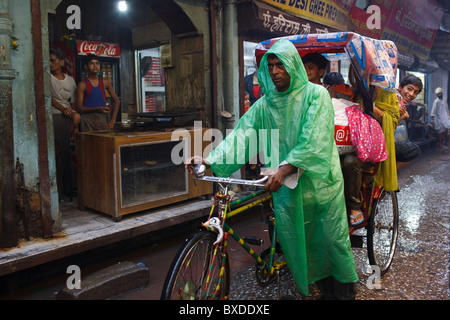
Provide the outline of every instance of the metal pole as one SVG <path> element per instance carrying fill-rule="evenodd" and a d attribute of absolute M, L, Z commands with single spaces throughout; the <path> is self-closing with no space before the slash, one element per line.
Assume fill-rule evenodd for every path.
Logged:
<path fill-rule="evenodd" d="M 50 180 L 48 155 L 48 143 L 45 94 L 44 81 L 43 57 L 42 36 L 41 13 L 41 0 L 31 0 L 32 25 L 32 29 L 34 53 L 35 91 L 36 101 L 36 115 L 38 134 L 39 160 L 41 206 L 43 235 L 44 238 L 49 238 L 53 236 L 52 228 L 53 224 L 51 215 Z"/>
<path fill-rule="evenodd" d="M 12 20 L 9 14 L 9 0 L 2 0 L 0 4 L 0 196 L 0 248 L 11 248 L 17 246 L 18 242 L 16 205 L 15 183 L 13 119 L 12 94 L 12 82 L 15 77 L 15 72 L 11 65 L 11 51 L 10 47 L 12 30 Z"/>
<path fill-rule="evenodd" d="M 239 119 L 239 76 L 238 37 L 237 39 L 238 33 L 237 28 L 238 24 L 237 17 L 237 8 L 234 0 L 223 0 L 223 20 L 222 22 L 223 32 L 222 53 L 223 85 L 224 109 L 234 116 L 230 118 L 226 119 L 226 129 L 234 129 Z"/>
<path fill-rule="evenodd" d="M 218 83 L 217 76 L 218 78 L 217 71 L 217 20 L 216 7 L 215 0 L 210 0 L 210 13 L 211 51 L 211 82 L 212 104 L 212 128 L 218 128 L 218 92 L 217 87 Z"/>

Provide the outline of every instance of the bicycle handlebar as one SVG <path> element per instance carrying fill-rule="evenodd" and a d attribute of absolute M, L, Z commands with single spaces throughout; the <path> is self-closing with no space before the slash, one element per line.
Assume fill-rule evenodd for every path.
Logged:
<path fill-rule="evenodd" d="M 226 178 L 207 176 L 203 176 L 205 177 L 198 178 L 194 178 L 195 180 L 204 181 L 214 182 L 219 183 L 234 184 L 252 186 L 263 187 L 266 185 L 262 182 L 265 182 L 270 177 L 266 176 L 261 179 L 257 180 L 246 180 L 242 179 Z"/>
<path fill-rule="evenodd" d="M 219 183 L 234 184 L 250 186 L 264 187 L 265 186 L 264 182 L 268 180 L 269 176 L 265 176 L 258 180 L 247 180 L 243 179 L 225 178 L 209 176 L 205 176 L 206 170 L 206 166 L 202 165 L 195 165 L 193 172 L 195 177 L 194 180 L 213 182 Z"/>

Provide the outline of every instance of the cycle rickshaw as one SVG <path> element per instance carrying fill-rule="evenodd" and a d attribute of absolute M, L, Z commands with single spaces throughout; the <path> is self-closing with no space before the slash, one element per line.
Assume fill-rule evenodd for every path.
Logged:
<path fill-rule="evenodd" d="M 209 220 L 183 244 L 173 262 L 166 279 L 161 299 L 228 299 L 230 284 L 230 274 L 227 244 L 230 235 L 256 260 L 256 277 L 259 285 L 265 286 L 275 279 L 279 279 L 279 273 L 287 266 L 277 242 L 274 213 L 267 216 L 271 246 L 259 255 L 250 248 L 249 244 L 262 244 L 258 239 L 242 238 L 235 234 L 226 222 L 226 219 L 260 203 L 271 201 L 271 195 L 260 191 L 232 203 L 228 193 L 230 184 L 263 186 L 264 179 L 256 181 L 205 176 L 201 165 L 195 179 L 218 183 L 221 189 L 215 196 Z M 325 54 L 330 61 L 349 58 L 360 79 L 366 86 L 373 85 L 389 90 L 395 90 L 395 76 L 397 65 L 397 50 L 393 42 L 370 39 L 351 32 L 342 32 L 327 34 L 311 34 L 283 37 L 293 43 L 301 56 L 313 52 Z M 387 272 L 391 265 L 397 245 L 399 218 L 396 192 L 386 192 L 382 187 L 375 184 L 373 177 L 378 167 L 374 165 L 371 170 L 364 173 L 362 190 L 364 223 L 349 228 L 351 238 L 360 230 L 367 229 L 366 239 L 369 263 L 379 268 L 381 276 Z M 256 57 L 258 64 L 265 52 L 282 37 L 261 42 L 256 49 Z M 239 203 L 250 200 L 249 204 L 239 208 Z M 237 210 L 231 207 L 237 205 Z M 369 114 L 372 110 L 366 110 Z M 216 207 L 218 212 L 214 213 Z"/>

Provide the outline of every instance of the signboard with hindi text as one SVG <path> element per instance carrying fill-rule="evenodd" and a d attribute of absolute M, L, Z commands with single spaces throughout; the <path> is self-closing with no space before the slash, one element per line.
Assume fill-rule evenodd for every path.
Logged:
<path fill-rule="evenodd" d="M 380 29 L 370 29 L 367 22 L 373 13 L 367 11 L 367 5 L 360 6 L 356 0 L 352 0 L 354 1 L 350 11 L 350 19 L 355 26 L 355 31 L 375 39 L 383 39 L 393 41 L 401 52 L 413 54 L 422 59 L 427 59 L 431 50 L 438 29 L 443 15 L 443 9 L 436 0 L 373 0 L 369 3 L 378 8 L 380 15 Z"/>
<path fill-rule="evenodd" d="M 382 37 L 384 39 L 394 41 L 400 51 L 411 53 L 424 60 L 428 59 L 437 31 L 439 28 L 444 11 L 440 5 L 436 0 L 407 0 L 403 1 L 396 1 L 393 7 L 390 18 L 383 30 Z"/>
<path fill-rule="evenodd" d="M 268 4 L 299 17 L 327 26 L 343 31 L 349 30 L 349 13 L 343 6 L 332 0 L 260 0 L 260 1 Z"/>

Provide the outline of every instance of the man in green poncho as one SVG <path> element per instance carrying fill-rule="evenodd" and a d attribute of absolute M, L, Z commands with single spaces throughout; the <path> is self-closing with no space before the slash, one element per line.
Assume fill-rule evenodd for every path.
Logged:
<path fill-rule="evenodd" d="M 249 139 L 242 138 L 242 132 L 257 132 L 262 143 L 267 167 L 278 170 L 269 179 L 265 188 L 272 191 L 277 222 L 278 237 L 292 274 L 301 293 L 309 296 L 308 284 L 315 282 L 326 298 L 337 299 L 355 299 L 355 283 L 358 279 L 351 249 L 343 189 L 343 182 L 338 153 L 334 139 L 334 111 L 330 97 L 326 89 L 308 81 L 305 69 L 297 50 L 291 42 L 286 40 L 278 40 L 263 57 L 258 74 L 259 80 L 265 95 L 257 101 L 240 120 L 237 126 L 215 150 L 202 162 L 220 177 L 228 177 L 246 163 L 237 159 L 238 150 L 247 150 L 245 162 L 260 151 L 249 144 Z M 294 176 L 295 184 L 288 187 L 282 183 L 287 175 Z M 192 164 L 200 159 L 194 157 L 188 161 L 186 166 L 192 173 Z"/>

